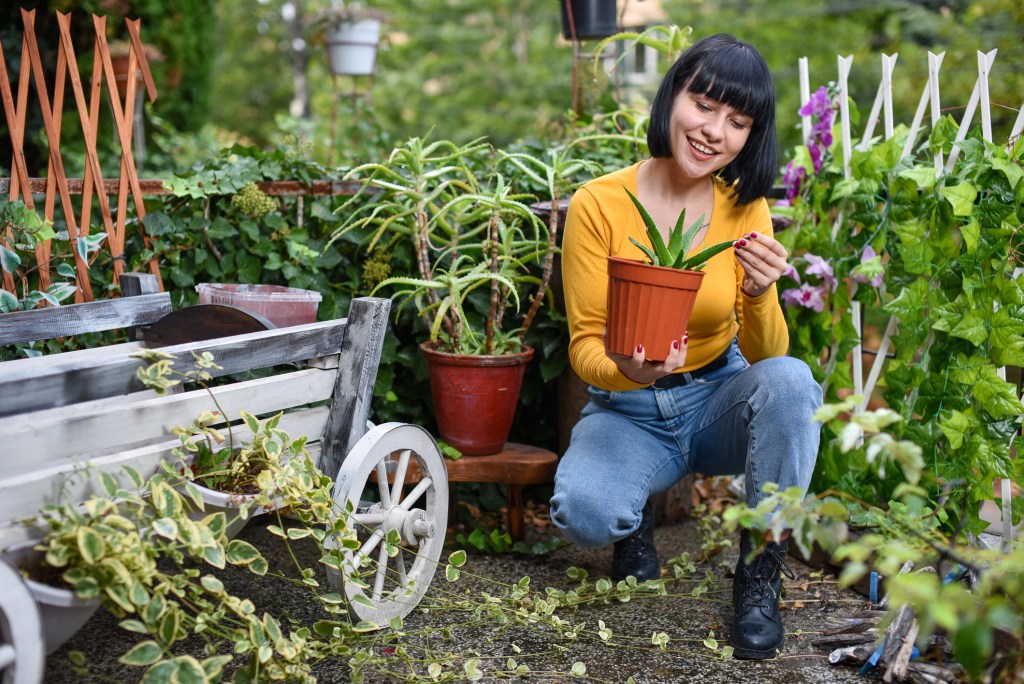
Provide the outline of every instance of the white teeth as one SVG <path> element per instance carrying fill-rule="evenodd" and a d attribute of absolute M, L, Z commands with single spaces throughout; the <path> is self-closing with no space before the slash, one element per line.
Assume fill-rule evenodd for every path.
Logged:
<path fill-rule="evenodd" d="M 703 154 L 712 155 L 710 154 L 715 154 L 714 150 L 706 147 L 692 140 L 690 143 L 692 147 Z"/>

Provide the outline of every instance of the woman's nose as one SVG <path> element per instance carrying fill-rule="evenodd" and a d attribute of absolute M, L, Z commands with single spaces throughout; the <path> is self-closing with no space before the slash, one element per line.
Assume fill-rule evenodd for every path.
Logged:
<path fill-rule="evenodd" d="M 702 130 L 703 133 L 709 142 L 717 142 L 723 138 L 722 129 L 724 122 L 716 117 L 705 120 Z"/>

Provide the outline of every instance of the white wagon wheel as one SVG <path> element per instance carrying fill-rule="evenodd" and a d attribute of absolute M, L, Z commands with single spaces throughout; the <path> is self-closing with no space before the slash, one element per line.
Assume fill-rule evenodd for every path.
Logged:
<path fill-rule="evenodd" d="M 395 616 L 404 616 L 416 606 L 426 591 L 439 561 L 446 533 L 449 501 L 447 471 L 435 441 L 427 431 L 415 425 L 399 423 L 386 423 L 370 429 L 346 456 L 335 481 L 334 500 L 341 509 L 351 505 L 350 525 L 357 533 L 360 549 L 345 551 L 343 574 L 329 569 L 329 579 L 333 590 L 341 592 L 343 585 L 350 612 L 358 619 L 383 626 Z M 401 542 L 395 546 L 386 541 L 391 530 L 398 533 Z M 360 575 L 360 582 L 347 579 L 354 571 Z M 377 501 L 367 501 L 367 492 Z"/>
<path fill-rule="evenodd" d="M 15 568 L 0 558 L 0 684 L 36 684 L 42 681 L 45 659 L 43 630 L 38 608 L 28 588 Z"/>

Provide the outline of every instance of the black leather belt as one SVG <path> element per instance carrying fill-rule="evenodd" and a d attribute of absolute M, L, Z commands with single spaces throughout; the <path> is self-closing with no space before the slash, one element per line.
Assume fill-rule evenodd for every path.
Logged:
<path fill-rule="evenodd" d="M 707 364 L 701 367 L 686 373 L 674 373 L 660 378 L 650 386 L 655 389 L 670 389 L 685 385 L 691 380 L 702 376 L 725 367 L 728 363 L 728 355 L 729 347 L 720 356 Z"/>

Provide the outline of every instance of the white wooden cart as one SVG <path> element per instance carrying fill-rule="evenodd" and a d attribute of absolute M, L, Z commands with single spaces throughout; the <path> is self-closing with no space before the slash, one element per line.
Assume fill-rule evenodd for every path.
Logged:
<path fill-rule="evenodd" d="M 169 429 L 190 423 L 199 412 L 210 409 L 208 393 L 202 388 L 159 396 L 143 388 L 135 372 L 147 362 L 130 355 L 144 346 L 157 346 L 176 357 L 176 370 L 189 371 L 193 353 L 212 352 L 224 381 L 214 391 L 227 416 L 237 416 L 242 409 L 259 416 L 286 411 L 280 425 L 292 435 L 310 435 L 309 450 L 323 472 L 336 474 L 334 498 L 339 506 L 351 505 L 361 548 L 347 552 L 347 564 L 370 574 L 367 589 L 343 580 L 340 572 L 329 575 L 334 590 L 346 593 L 354 618 L 384 625 L 391 618 L 412 611 L 427 590 L 442 550 L 448 515 L 448 482 L 444 463 L 432 437 L 419 426 L 396 423 L 368 427 L 367 416 L 386 330 L 390 301 L 372 298 L 353 299 L 348 318 L 277 329 L 264 320 L 228 306 L 204 305 L 171 311 L 169 295 L 157 292 L 152 276 L 129 274 L 122 279 L 122 299 L 0 315 L 0 345 L 129 327 L 137 341 L 97 348 L 0 363 L 0 558 L 15 559 L 38 543 L 45 531 L 34 517 L 44 505 L 61 500 L 81 501 L 100 491 L 94 469 L 117 476 L 127 464 L 145 475 L 153 473 L 179 442 Z M 12 566 L 0 560 L 0 684 L 33 684 L 41 679 L 46 651 L 39 611 L 27 584 Z M 232 381 L 226 376 L 282 364 L 289 369 L 254 380 Z M 392 559 L 380 543 L 392 529 L 402 535 L 401 551 Z M 416 483 L 406 483 L 408 473 L 415 473 Z"/>

